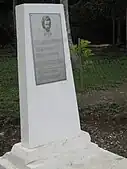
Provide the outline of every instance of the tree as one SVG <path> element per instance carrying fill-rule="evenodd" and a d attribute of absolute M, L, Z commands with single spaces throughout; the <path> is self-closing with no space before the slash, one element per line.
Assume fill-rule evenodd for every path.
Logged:
<path fill-rule="evenodd" d="M 68 0 L 60 0 L 60 3 L 63 4 L 65 13 L 66 23 L 67 30 L 68 36 L 69 46 L 71 47 L 73 44 L 72 39 L 70 26 L 69 15 L 68 2 Z"/>
<path fill-rule="evenodd" d="M 117 43 L 120 43 L 120 35 L 121 29 L 120 31 L 121 23 L 121 19 L 123 19 L 125 15 L 125 10 L 127 5 L 127 1 L 126 0 L 120 1 L 122 0 L 90 0 L 88 1 L 84 0 L 84 4 L 85 8 L 87 8 L 91 11 L 91 15 L 95 18 L 99 15 L 103 16 L 107 18 L 111 18 L 112 19 L 113 37 L 113 44 L 115 44 L 115 38 L 116 24 L 117 22 Z"/>
<path fill-rule="evenodd" d="M 65 17 L 67 30 L 68 37 L 69 47 L 71 48 L 73 44 L 72 39 L 70 26 L 69 11 L 69 7 L 68 0 L 60 0 L 60 3 L 63 4 L 65 13 Z M 73 68 L 76 66 L 77 56 L 74 54 L 71 55 L 72 64 Z"/>

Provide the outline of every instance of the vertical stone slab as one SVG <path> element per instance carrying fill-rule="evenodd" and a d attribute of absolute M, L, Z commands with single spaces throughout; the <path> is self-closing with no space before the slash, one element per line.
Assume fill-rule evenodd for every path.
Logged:
<path fill-rule="evenodd" d="M 69 50 L 63 6 L 59 4 L 24 4 L 16 7 L 16 16 L 18 51 L 18 64 L 19 80 L 20 102 L 21 130 L 21 140 L 22 146 L 28 148 L 32 148 L 40 146 L 49 143 L 53 141 L 62 140 L 66 138 L 70 138 L 76 136 L 80 133 L 80 124 L 77 103 L 74 84 Z"/>

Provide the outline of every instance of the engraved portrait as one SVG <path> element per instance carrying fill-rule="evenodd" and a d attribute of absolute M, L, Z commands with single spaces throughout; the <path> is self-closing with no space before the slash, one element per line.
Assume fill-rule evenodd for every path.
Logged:
<path fill-rule="evenodd" d="M 43 16 L 42 19 L 42 26 L 45 31 L 44 35 L 47 36 L 45 35 L 51 36 L 52 35 L 51 30 L 51 25 L 52 27 L 51 23 L 52 25 L 51 20 L 52 19 L 48 16 Z"/>

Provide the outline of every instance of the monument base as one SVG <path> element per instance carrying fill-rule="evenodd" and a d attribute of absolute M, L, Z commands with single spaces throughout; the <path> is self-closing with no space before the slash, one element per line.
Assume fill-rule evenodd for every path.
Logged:
<path fill-rule="evenodd" d="M 65 169 L 69 169 L 73 168 L 77 169 L 81 168 L 82 169 L 103 169 L 101 168 L 108 169 L 124 169 L 127 164 L 127 160 L 122 157 L 119 156 L 99 148 L 96 144 L 94 144 L 91 142 L 89 134 L 85 132 L 81 132 L 78 136 L 68 140 L 64 140 L 60 142 L 55 142 L 39 147 L 33 149 L 29 149 L 22 147 L 21 143 L 15 144 L 13 147 L 11 152 L 7 153 L 2 157 L 0 159 L 0 169 Z"/>

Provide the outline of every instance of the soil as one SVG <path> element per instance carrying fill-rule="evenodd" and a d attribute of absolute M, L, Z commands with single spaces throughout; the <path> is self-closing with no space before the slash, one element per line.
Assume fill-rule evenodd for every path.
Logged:
<path fill-rule="evenodd" d="M 127 157 L 127 113 L 122 110 L 123 108 L 115 103 L 113 103 L 111 104 L 99 105 L 87 107 L 83 110 L 83 109 L 80 110 L 80 114 L 81 124 L 82 130 L 89 132 L 89 133 L 91 136 L 92 141 L 99 145 L 98 146 L 117 154 L 121 155 L 122 156 Z M 116 107 L 116 110 L 114 110 L 114 107 Z"/>
<path fill-rule="evenodd" d="M 12 146 L 16 143 L 20 141 L 20 125 L 19 118 L 14 117 L 10 117 L 2 115 L 0 115 L 0 156 L 4 155 L 7 152 L 11 150 Z"/>
<path fill-rule="evenodd" d="M 83 130 L 89 132 L 91 136 L 93 142 L 97 143 L 99 146 L 105 149 L 120 155 L 127 157 L 127 110 L 126 91 L 126 85 L 118 89 L 114 89 L 106 91 L 94 91 L 91 93 L 83 93 L 78 94 L 79 110 L 80 114 L 81 126 Z M 20 141 L 20 125 L 19 118 L 17 117 L 13 117 L 2 115 L 0 115 L 0 156 L 1 156 L 5 153 L 11 150 L 12 146 L 16 143 Z"/>
<path fill-rule="evenodd" d="M 85 93 L 81 93 L 77 95 L 78 101 L 80 107 L 79 110 L 80 114 L 80 118 L 82 130 L 89 132 L 91 136 L 92 141 L 96 143 L 101 147 L 114 153 L 127 157 L 127 84 L 123 84 L 118 88 L 112 88 L 107 91 L 94 91 Z"/>

